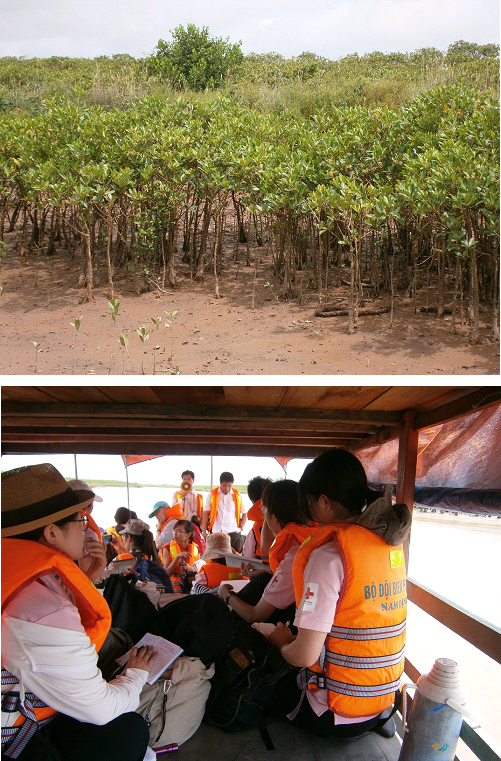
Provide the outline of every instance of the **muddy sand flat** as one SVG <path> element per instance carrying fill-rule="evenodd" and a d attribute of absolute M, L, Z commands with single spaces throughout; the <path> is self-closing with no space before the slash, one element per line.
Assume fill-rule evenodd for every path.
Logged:
<path fill-rule="evenodd" d="M 347 335 L 347 317 L 317 318 L 318 295 L 308 293 L 302 303 L 277 301 L 280 286 L 264 264 L 258 275 L 253 296 L 254 270 L 240 262 L 230 262 L 219 281 L 220 299 L 215 299 L 214 276 L 208 273 L 203 283 L 191 282 L 186 266 L 179 264 L 179 286 L 135 294 L 129 277 L 116 273 L 116 297 L 121 301 L 117 321 L 113 322 L 108 307 L 109 296 L 104 275 L 94 291 L 95 302 L 81 303 L 83 292 L 77 289 L 79 262 L 59 253 L 50 259 L 22 259 L 11 250 L 3 264 L 0 327 L 0 368 L 3 375 L 29 375 L 35 372 L 35 343 L 39 344 L 36 356 L 36 374 L 65 375 L 167 374 L 176 366 L 182 375 L 390 375 L 394 374 L 469 375 L 494 375 L 499 373 L 499 345 L 490 341 L 490 309 L 481 312 L 481 344 L 468 346 L 468 326 L 457 324 L 455 336 L 451 332 L 451 316 L 440 319 L 414 310 L 414 301 L 399 295 L 395 300 L 393 327 L 388 313 L 377 316 L 360 316 L 355 335 Z M 433 293 L 419 292 L 417 307 L 434 304 Z M 346 296 L 347 288 L 330 289 L 326 301 Z M 150 335 L 143 345 L 136 331 L 145 325 Z M 166 312 L 178 311 L 170 328 L 165 327 Z M 119 343 L 119 334 L 127 336 L 128 357 Z M 83 317 L 78 334 L 70 323 Z M 163 318 L 157 330 L 152 318 Z"/>

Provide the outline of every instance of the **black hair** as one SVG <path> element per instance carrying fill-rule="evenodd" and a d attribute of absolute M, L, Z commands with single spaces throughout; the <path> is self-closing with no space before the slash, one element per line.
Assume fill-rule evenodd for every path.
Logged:
<path fill-rule="evenodd" d="M 189 540 L 192 544 L 195 535 L 194 526 L 192 522 L 188 520 L 178 520 L 174 525 L 173 529 L 183 527 L 190 535 Z"/>
<path fill-rule="evenodd" d="M 254 503 L 261 499 L 264 488 L 269 484 L 273 482 L 268 478 L 264 478 L 260 476 L 255 476 L 257 477 L 252 478 L 248 483 L 247 493 L 250 500 Z"/>
<path fill-rule="evenodd" d="M 198 516 L 199 515 L 194 514 L 191 518 L 191 523 L 199 528 L 200 528 L 200 520 Z"/>
<path fill-rule="evenodd" d="M 133 554 L 142 556 L 147 555 L 158 565 L 162 565 L 155 543 L 152 532 L 146 529 L 145 529 L 141 535 L 131 534 L 122 534 L 123 537 L 128 536 L 131 538 L 133 546 Z"/>
<path fill-rule="evenodd" d="M 77 515 L 80 516 L 80 510 L 75 512 L 64 518 L 57 521 L 49 521 L 43 526 L 24 533 L 13 536 L 12 538 L 35 541 L 38 541 L 43 536 L 44 528 L 52 523 L 60 528 L 64 528 L 66 525 L 75 520 Z"/>
<path fill-rule="evenodd" d="M 131 511 L 125 507 L 118 507 L 115 514 L 114 519 L 118 525 L 124 525 L 131 519 L 132 515 Z"/>
<path fill-rule="evenodd" d="M 283 527 L 289 523 L 296 523 L 304 525 L 308 525 L 309 517 L 300 506 L 298 491 L 298 485 L 296 481 L 287 479 L 271 482 L 264 488 L 262 496 L 262 502 L 265 506 L 269 514 L 275 517 Z"/>
<path fill-rule="evenodd" d="M 306 467 L 299 481 L 299 491 L 302 507 L 313 520 L 307 497 L 309 495 L 317 499 L 322 495 L 341 504 L 353 515 L 361 514 L 365 506 L 381 496 L 381 493 L 372 491 L 368 487 L 366 474 L 363 465 L 357 457 L 347 450 L 336 448 L 325 451 L 310 463 Z"/>
<path fill-rule="evenodd" d="M 181 477 L 183 480 L 186 475 L 190 475 L 194 481 L 195 479 L 195 475 L 193 471 L 189 470 L 186 470 L 182 472 Z"/>
<path fill-rule="evenodd" d="M 225 481 L 233 483 L 234 481 L 234 477 L 232 473 L 228 472 L 222 472 L 220 476 L 220 483 L 224 482 Z"/>

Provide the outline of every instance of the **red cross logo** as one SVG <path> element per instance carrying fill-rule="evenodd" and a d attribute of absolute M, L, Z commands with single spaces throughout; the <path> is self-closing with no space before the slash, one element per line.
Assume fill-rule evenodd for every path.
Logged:
<path fill-rule="evenodd" d="M 311 588 L 309 586 L 308 589 L 305 595 L 305 600 L 307 600 L 311 597 L 314 597 L 315 595 L 315 593 L 309 589 Z"/>

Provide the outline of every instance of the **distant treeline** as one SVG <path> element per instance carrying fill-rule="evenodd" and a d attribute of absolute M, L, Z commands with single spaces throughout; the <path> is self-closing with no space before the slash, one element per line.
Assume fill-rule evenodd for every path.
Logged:
<path fill-rule="evenodd" d="M 309 116 L 320 108 L 351 106 L 399 106 L 436 85 L 459 84 L 481 90 L 499 91 L 499 45 L 482 45 L 461 41 L 451 44 L 446 52 L 427 47 L 408 53 L 384 53 L 378 51 L 360 56 L 355 53 L 333 61 L 308 51 L 290 59 L 277 53 L 237 55 L 237 46 L 228 46 L 233 64 L 220 71 L 208 65 L 210 58 L 198 37 L 191 44 L 199 59 L 205 51 L 205 58 L 193 62 L 190 71 L 182 73 L 173 53 L 175 46 L 159 40 L 155 53 L 141 60 L 126 54 L 85 59 L 54 56 L 49 58 L 0 58 L 0 111 L 36 114 L 46 109 L 48 98 L 63 97 L 77 104 L 99 105 L 108 108 L 128 108 L 139 98 L 150 96 L 172 99 L 182 90 L 204 91 L 198 97 L 211 97 L 211 91 L 222 88 L 226 95 L 261 111 L 279 113 L 286 110 Z M 223 41 L 210 40 L 205 44 L 215 46 L 217 52 Z M 194 29 L 192 36 L 200 36 L 200 30 Z M 186 46 L 183 38 L 183 51 L 186 59 Z M 218 55 L 224 61 L 224 51 Z"/>
<path fill-rule="evenodd" d="M 86 483 L 92 488 L 101 486 L 104 487 L 127 487 L 126 481 L 111 480 L 87 479 Z M 157 488 L 162 488 L 170 490 L 174 490 L 179 488 L 180 483 L 172 484 L 148 484 L 129 481 L 129 488 L 144 488 L 148 487 Z M 241 493 L 247 494 L 247 485 L 242 485 L 234 484 L 234 487 Z M 200 492 L 206 491 L 210 491 L 210 485 L 200 485 L 196 484 L 196 490 Z M 67 481 L 73 480 L 67 477 Z M 214 484 L 215 487 L 218 484 Z"/>

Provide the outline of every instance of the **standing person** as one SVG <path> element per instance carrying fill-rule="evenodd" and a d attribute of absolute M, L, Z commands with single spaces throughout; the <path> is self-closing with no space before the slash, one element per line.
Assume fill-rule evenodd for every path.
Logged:
<path fill-rule="evenodd" d="M 184 515 L 179 505 L 175 505 L 171 507 L 164 501 L 159 501 L 155 503 L 152 512 L 148 515 L 149 519 L 157 518 L 157 528 L 155 536 L 155 543 L 158 550 L 171 541 L 173 537 L 173 529 L 175 521 L 184 519 Z"/>
<path fill-rule="evenodd" d="M 405 505 L 392 507 L 391 497 L 369 491 L 364 467 L 353 454 L 341 449 L 330 449 L 306 466 L 299 483 L 311 519 L 320 525 L 297 551 L 293 572 L 297 611 L 295 622 L 299 632 L 295 638 L 286 627 L 279 625 L 270 636 L 270 642 L 277 647 L 287 662 L 304 668 L 300 675 L 303 691 L 298 690 L 299 704 L 290 716 L 295 723 L 318 735 L 349 738 L 359 736 L 374 729 L 385 736 L 394 735 L 394 722 L 381 719 L 381 714 L 392 705 L 403 673 L 406 612 L 405 580 L 406 574 L 402 542 L 410 527 L 410 513 Z"/>
<path fill-rule="evenodd" d="M 111 626 L 111 615 L 107 603 L 91 583 L 100 580 L 106 562 L 103 545 L 97 540 L 83 539 L 89 519 L 81 514 L 93 499 L 92 491 L 83 499 L 68 486 L 63 476 L 50 463 L 19 468 L 2 474 L 2 661 L 8 684 L 2 687 L 2 729 L 3 757 L 27 761 L 57 758 L 64 761 L 142 761 L 147 750 L 149 731 L 144 719 L 135 712 L 139 704 L 139 695 L 154 659 L 153 648 L 133 649 L 125 673 L 107 683 L 97 666 L 97 654 Z"/>
<path fill-rule="evenodd" d="M 247 509 L 243 508 L 241 498 L 237 489 L 233 488 L 234 476 L 229 472 L 223 472 L 220 476 L 220 486 L 213 489 L 207 497 L 202 517 L 201 530 L 205 539 L 207 531 L 221 532 L 230 535 L 232 547 L 240 552 L 243 545 L 241 531 L 247 519 Z"/>
<path fill-rule="evenodd" d="M 190 521 L 195 514 L 201 520 L 203 509 L 203 495 L 197 492 L 193 487 L 195 476 L 194 472 L 189 470 L 184 470 L 181 476 L 182 482 L 187 482 L 192 485 L 190 491 L 183 491 L 179 489 L 174 492 L 172 498 L 172 505 L 180 505 L 186 519 Z"/>
<path fill-rule="evenodd" d="M 255 557 L 262 560 L 266 560 L 269 554 L 261 552 L 261 533 L 263 528 L 264 518 L 261 500 L 264 488 L 271 483 L 271 479 L 258 476 L 249 481 L 247 492 L 249 498 L 253 503 L 247 514 L 248 520 L 253 520 L 253 525 L 245 540 L 242 552 L 244 557 Z"/>

